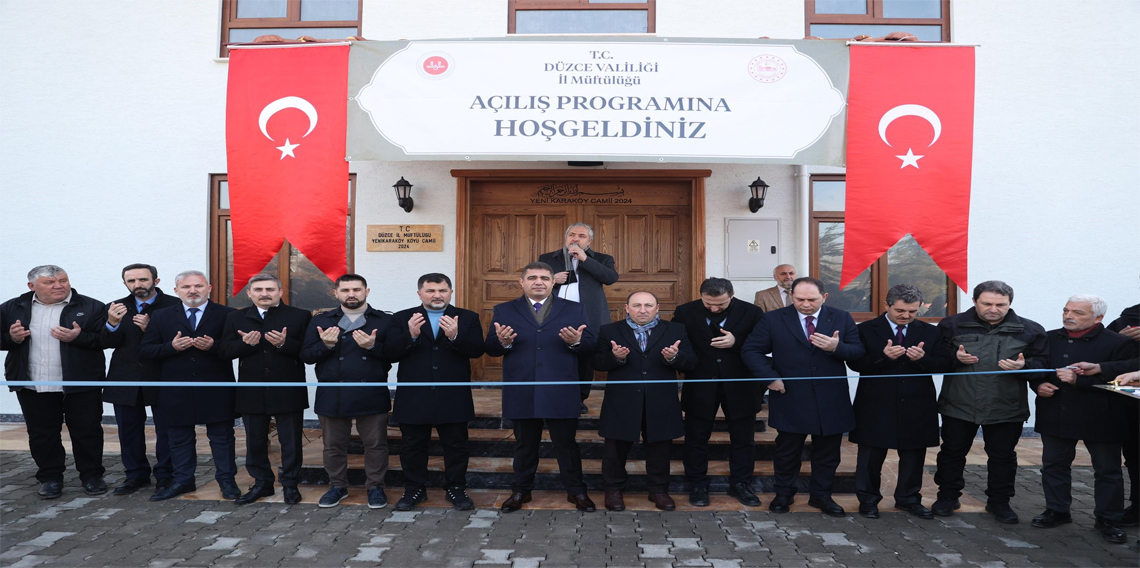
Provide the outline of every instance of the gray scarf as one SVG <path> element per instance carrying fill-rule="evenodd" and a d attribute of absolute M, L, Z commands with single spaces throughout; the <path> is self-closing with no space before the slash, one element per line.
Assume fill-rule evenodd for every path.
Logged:
<path fill-rule="evenodd" d="M 650 331 L 658 325 L 660 321 L 660 315 L 656 316 L 651 322 L 641 325 L 636 324 L 627 313 L 625 320 L 627 324 L 632 328 L 637 339 L 642 353 L 646 350 Z"/>

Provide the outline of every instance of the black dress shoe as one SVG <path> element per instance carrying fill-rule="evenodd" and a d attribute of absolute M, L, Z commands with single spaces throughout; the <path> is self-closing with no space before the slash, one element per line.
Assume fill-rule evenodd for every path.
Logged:
<path fill-rule="evenodd" d="M 692 505 L 700 507 L 705 507 L 710 505 L 709 493 L 708 493 L 707 489 L 693 489 L 689 495 L 689 501 Z"/>
<path fill-rule="evenodd" d="M 1118 527 L 1112 522 L 1102 518 L 1097 518 L 1095 522 L 1094 527 L 1105 541 L 1112 543 L 1124 543 L 1126 540 L 1126 535 L 1124 531 Z"/>
<path fill-rule="evenodd" d="M 782 495 L 777 495 L 771 502 L 769 506 L 769 510 L 774 513 L 788 513 L 794 500 L 792 496 Z"/>
<path fill-rule="evenodd" d="M 625 505 L 623 497 L 623 492 L 619 490 L 604 491 L 604 505 L 607 510 L 616 512 L 625 511 Z"/>
<path fill-rule="evenodd" d="M 128 478 L 113 490 L 113 494 L 117 496 L 123 496 L 131 494 L 146 486 L 150 485 L 150 481 L 149 478 Z"/>
<path fill-rule="evenodd" d="M 1140 524 L 1140 509 L 1134 503 L 1124 510 L 1124 514 L 1121 520 L 1115 523 L 1117 526 L 1126 527 L 1132 527 Z"/>
<path fill-rule="evenodd" d="M 272 483 L 259 481 L 254 484 L 246 494 L 240 496 L 235 500 L 235 504 L 242 505 L 254 502 L 261 498 L 274 495 L 275 491 Z M 226 489 L 223 485 L 223 496 Z"/>
<path fill-rule="evenodd" d="M 1063 513 L 1046 508 L 1043 513 L 1034 517 L 1031 522 L 1031 525 L 1038 528 L 1052 528 L 1072 522 L 1072 518 L 1070 513 Z"/>
<path fill-rule="evenodd" d="M 1012 509 L 1008 503 L 988 503 L 985 508 L 986 511 L 994 515 L 996 520 L 1000 523 L 1007 524 L 1017 524 L 1019 519 L 1017 514 Z"/>
<path fill-rule="evenodd" d="M 106 493 L 108 489 L 108 487 L 105 481 L 101 476 L 87 481 L 83 484 L 85 493 L 89 495 L 100 495 Z"/>
<path fill-rule="evenodd" d="M 756 507 L 761 506 L 761 501 L 755 494 L 750 486 L 744 483 L 736 483 L 729 486 L 727 493 L 731 496 L 737 498 L 742 505 Z"/>
<path fill-rule="evenodd" d="M 504 501 L 500 508 L 501 512 L 506 513 L 514 512 L 520 509 L 524 503 L 531 502 L 532 498 L 531 492 L 525 493 L 518 491 L 514 491 L 507 500 Z"/>
<path fill-rule="evenodd" d="M 240 490 L 235 482 L 231 480 L 226 481 L 218 481 L 218 484 L 221 490 L 222 495 L 224 499 L 235 500 L 242 496 Z"/>
<path fill-rule="evenodd" d="M 585 512 L 595 512 L 596 508 L 595 503 L 584 493 L 579 494 L 567 497 L 567 501 L 574 504 L 577 510 Z"/>
<path fill-rule="evenodd" d="M 301 502 L 302 498 L 301 494 L 296 486 L 283 486 L 283 495 L 284 503 L 289 504 L 297 504 Z"/>
<path fill-rule="evenodd" d="M 156 492 L 157 492 L 170 486 L 173 482 L 173 478 L 163 478 L 161 479 L 156 479 L 155 484 L 155 488 Z"/>
<path fill-rule="evenodd" d="M 45 500 L 59 498 L 62 494 L 62 485 L 60 482 L 50 481 L 42 484 L 37 493 L 40 498 Z"/>
<path fill-rule="evenodd" d="M 931 509 L 932 514 L 939 516 L 946 517 L 952 516 L 955 510 L 960 509 L 960 503 L 958 499 L 951 500 L 938 498 L 932 506 Z"/>
<path fill-rule="evenodd" d="M 843 508 L 829 497 L 827 498 L 809 498 L 808 505 L 819 509 L 826 515 L 834 517 L 845 517 L 846 514 Z"/>
<path fill-rule="evenodd" d="M 172 482 L 166 487 L 156 491 L 154 495 L 150 497 L 150 501 L 159 501 L 171 499 L 180 495 L 196 491 L 196 486 L 193 484 L 184 485 L 176 482 Z"/>
<path fill-rule="evenodd" d="M 674 511 L 676 507 L 673 499 L 666 493 L 650 493 L 648 496 L 649 501 L 654 503 L 655 507 L 660 510 L 667 511 Z"/>
<path fill-rule="evenodd" d="M 871 519 L 876 519 L 880 518 L 880 513 L 877 505 L 871 504 L 860 504 L 858 512 L 860 516 Z"/>
<path fill-rule="evenodd" d="M 895 505 L 895 509 L 909 513 L 914 516 L 919 518 L 928 520 L 933 519 L 933 515 L 932 511 L 919 503 L 900 504 L 896 503 Z"/>

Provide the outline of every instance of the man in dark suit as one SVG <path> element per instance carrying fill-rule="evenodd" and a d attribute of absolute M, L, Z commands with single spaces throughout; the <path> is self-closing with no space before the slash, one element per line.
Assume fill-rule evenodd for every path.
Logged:
<path fill-rule="evenodd" d="M 916 319 L 924 298 L 918 287 L 902 284 L 891 287 L 887 293 L 885 314 L 857 325 L 866 354 L 848 365 L 861 374 L 853 405 L 856 427 L 849 435 L 850 441 L 858 444 L 856 486 L 860 516 L 879 519 L 878 503 L 883 499 L 880 491 L 881 471 L 888 449 L 894 448 L 898 456 L 898 478 L 894 495 L 895 507 L 923 519 L 934 519 L 931 511 L 921 504 L 920 492 L 926 448 L 939 445 L 939 432 L 936 391 L 931 373 L 944 373 L 949 363 L 939 347 L 937 326 Z"/>
<path fill-rule="evenodd" d="M 613 257 L 591 249 L 594 233 L 593 228 L 584 223 L 576 223 L 567 228 L 564 248 L 540 255 L 538 262 L 549 264 L 554 272 L 554 296 L 581 303 L 585 309 L 589 320 L 589 330 L 596 339 L 601 325 L 610 323 L 610 314 L 603 286 L 615 284 L 619 278 Z M 578 380 L 584 382 L 580 387 L 580 415 L 587 411 L 584 401 L 588 398 L 595 371 L 591 366 L 590 354 L 584 354 L 584 359 L 578 364 Z"/>
<path fill-rule="evenodd" d="M 757 381 L 693 382 L 686 381 L 682 387 L 682 404 L 685 414 L 684 466 L 690 486 L 689 503 L 698 506 L 709 506 L 708 445 L 719 407 L 723 410 L 731 443 L 729 458 L 730 476 L 728 493 L 747 506 L 761 506 L 751 486 L 755 463 L 755 418 L 761 407 L 763 390 Z M 735 298 L 732 283 L 725 278 L 707 278 L 700 286 L 700 299 L 678 306 L 672 320 L 684 325 L 690 342 L 697 355 L 697 366 L 685 373 L 686 379 L 744 378 L 751 376 L 740 354 L 745 339 L 762 317 L 763 311 L 756 306 Z"/>
<path fill-rule="evenodd" d="M 282 287 L 279 279 L 274 275 L 262 273 L 250 278 L 246 293 L 254 305 L 228 314 L 222 339 L 220 354 L 226 360 L 240 359 L 238 382 L 289 382 L 304 383 L 306 379 L 305 365 L 298 356 L 312 315 L 308 311 L 281 303 Z M 285 504 L 294 504 L 302 501 L 298 487 L 302 462 L 303 412 L 309 406 L 307 387 L 246 387 L 237 389 L 235 410 L 242 415 L 246 433 L 246 468 L 255 482 L 248 492 L 234 502 L 240 506 L 274 494 L 274 476 L 269 458 L 269 426 L 271 419 L 275 421 L 281 450 L 280 476 Z"/>
<path fill-rule="evenodd" d="M 1140 429 L 1130 428 L 1125 433 L 1125 438 L 1122 444 L 1122 453 L 1130 481 L 1130 502 L 1120 522 L 1121 526 L 1137 526 L 1140 522 L 1140 462 Z M 1140 303 L 1124 309 L 1118 318 L 1107 325 L 1106 329 L 1122 334 L 1136 343 L 1140 342 Z M 1140 400 L 1125 400 L 1126 418 L 1130 424 L 1140 423 Z"/>
<path fill-rule="evenodd" d="M 175 277 L 175 291 L 182 303 L 155 311 L 139 347 L 139 358 L 161 361 L 161 381 L 234 383 L 232 363 L 218 356 L 221 338 L 227 316 L 234 309 L 207 300 L 212 289 L 204 273 L 197 271 L 185 271 Z M 195 425 L 205 424 L 215 467 L 215 477 L 225 499 L 236 499 L 242 495 L 234 480 L 236 473 L 233 421 L 235 417 L 233 388 L 214 387 L 164 386 L 159 388 L 155 417 L 166 427 L 173 469 L 173 483 L 152 495 L 151 501 L 165 500 L 196 490 L 195 476 L 197 461 Z"/>
<path fill-rule="evenodd" d="M 525 266 L 519 282 L 524 294 L 518 299 L 496 305 L 485 344 L 487 355 L 503 357 L 503 382 L 577 381 L 579 360 L 583 352 L 593 352 L 596 338 L 588 329 L 588 317 L 582 305 L 576 302 L 558 299 L 552 295 L 554 271 L 545 263 L 535 262 Z M 539 460 L 539 450 L 544 420 L 549 430 L 558 460 L 560 477 L 571 501 L 579 511 L 593 512 L 595 508 L 583 480 L 580 451 L 575 438 L 579 415 L 577 385 L 514 385 L 504 384 L 502 391 L 503 418 L 512 420 L 516 442 L 513 464 L 514 476 L 511 495 L 501 506 L 502 512 L 515 512 L 530 500 Z"/>
<path fill-rule="evenodd" d="M 470 453 L 468 442 L 468 422 L 475 417 L 471 388 L 458 386 L 427 387 L 402 387 L 397 389 L 393 419 L 398 423 L 402 436 L 400 460 L 405 479 L 405 491 L 394 507 L 398 511 L 408 511 L 427 500 L 428 450 L 432 429 L 437 431 L 444 455 L 445 498 L 458 510 L 472 510 L 475 504 L 466 493 L 466 475 Z M 398 365 L 397 382 L 470 382 L 470 361 L 482 356 L 485 351 L 480 320 L 475 312 L 454 307 L 450 304 L 453 292 L 450 277 L 439 273 L 430 273 L 419 277 L 417 293 L 422 305 L 395 313 L 393 326 L 400 331 L 400 339 L 385 344 L 386 356 Z"/>
<path fill-rule="evenodd" d="M 1138 424 L 1127 421 L 1125 406 L 1131 400 L 1093 386 L 1111 382 L 1124 371 L 1138 369 L 1138 351 L 1136 342 L 1127 337 L 1105 329 L 1101 322 L 1108 306 L 1101 297 L 1089 295 L 1077 295 L 1069 298 L 1062 311 L 1063 327 L 1047 332 L 1049 343 L 1048 369 L 1054 369 L 1041 378 L 1031 379 L 1030 384 L 1037 394 L 1035 429 L 1041 435 L 1042 445 L 1041 477 L 1047 508 L 1032 520 L 1032 525 L 1039 528 L 1050 528 L 1072 522 L 1071 466 L 1076 454 L 1076 442 L 1083 441 L 1091 459 L 1094 475 L 1094 527 L 1103 539 L 1112 543 L 1124 543 L 1127 535 L 1119 527 L 1124 515 L 1124 485 L 1120 459 L 1122 442 L 1129 430 L 1135 430 Z M 1074 362 L 1093 363 L 1100 367 L 1099 372 L 1085 374 Z"/>
<path fill-rule="evenodd" d="M 805 277 L 796 279 L 792 287 L 793 305 L 765 314 L 745 343 L 742 356 L 754 376 L 773 379 L 769 384 L 769 423 L 778 431 L 774 461 L 776 495 L 769 507 L 772 512 L 787 513 L 793 501 L 806 437 L 812 435 L 811 474 L 809 506 L 818 508 L 830 516 L 843 517 L 846 513 L 831 497 L 834 474 L 839 464 L 842 435 L 855 427 L 855 421 L 850 399 L 845 362 L 857 360 L 866 353 L 850 313 L 824 306 L 827 296 L 823 283 L 815 278 Z M 785 384 L 781 377 L 797 377 Z M 800 379 L 800 377 L 832 377 L 817 379 Z"/>
<path fill-rule="evenodd" d="M 354 273 L 339 276 L 333 286 L 339 307 L 313 317 L 306 334 L 300 357 L 305 363 L 315 364 L 318 383 L 359 382 L 377 383 L 377 387 L 317 387 L 315 411 L 320 420 L 324 447 L 323 458 L 330 486 L 317 505 L 323 508 L 334 507 L 348 495 L 348 447 L 354 420 L 364 449 L 367 501 L 369 508 L 378 509 L 388 505 L 384 488 L 389 459 L 387 429 L 391 405 L 387 379 L 392 364 L 384 355 L 384 347 L 390 341 L 399 341 L 399 331 L 391 315 L 371 307 L 367 302 L 369 291 L 365 278 Z"/>
<path fill-rule="evenodd" d="M 108 305 L 108 321 L 100 336 L 101 347 L 114 349 L 107 375 L 109 381 L 123 382 L 160 380 L 161 364 L 157 361 L 139 359 L 138 349 L 150 320 L 150 312 L 180 304 L 178 297 L 164 294 L 157 286 L 160 281 L 155 267 L 147 264 L 130 264 L 122 270 L 121 277 L 130 295 Z M 153 413 L 159 390 L 153 387 L 109 386 L 103 389 L 103 402 L 113 404 L 126 479 L 114 490 L 114 495 L 128 495 L 150 484 L 152 469 L 146 455 L 145 428 L 147 417 L 146 407 L 151 405 Z M 155 420 L 155 449 L 156 463 L 153 469 L 157 491 L 172 483 L 173 471 L 165 425 L 159 420 Z"/>
<path fill-rule="evenodd" d="M 677 372 L 691 370 L 697 363 L 683 324 L 660 321 L 658 299 L 652 292 L 634 292 L 626 299 L 626 320 L 602 326 L 593 362 L 596 369 L 608 372 L 607 381 L 663 380 L 668 382 L 641 384 L 607 384 L 600 419 L 599 433 L 606 441 L 602 467 L 606 510 L 621 511 L 625 509 L 623 494 L 628 476 L 625 465 L 633 444 L 644 438 L 649 499 L 660 510 L 673 511 L 676 505 L 668 493 L 670 474 L 670 451 L 672 440 L 685 434 L 676 386 Z"/>

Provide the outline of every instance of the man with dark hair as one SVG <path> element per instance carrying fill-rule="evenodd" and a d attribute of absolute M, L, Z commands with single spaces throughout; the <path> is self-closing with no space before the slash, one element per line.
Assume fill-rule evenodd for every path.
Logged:
<path fill-rule="evenodd" d="M 28 274 L 29 291 L 0 305 L 0 349 L 8 352 L 5 361 L 5 379 L 11 381 L 102 381 L 105 375 L 105 359 L 99 339 L 107 318 L 107 310 L 102 302 L 79 294 L 72 289 L 66 272 L 55 264 L 34 267 Z M 63 422 L 67 424 L 75 462 L 85 493 L 96 496 L 107 491 L 102 460 L 103 445 L 102 410 L 99 387 L 81 386 L 38 385 L 9 388 L 16 393 L 29 437 L 29 449 L 37 466 L 36 479 L 42 484 L 37 494 L 43 499 L 55 499 L 62 495 L 66 454 L 61 438 Z"/>
<path fill-rule="evenodd" d="M 982 374 L 945 377 L 937 405 L 942 416 L 942 445 L 937 457 L 935 480 L 939 487 L 938 497 L 931 509 L 934 515 L 949 516 L 960 506 L 958 499 L 965 484 L 963 474 L 966 458 L 980 426 L 988 458 L 987 511 L 993 514 L 998 522 L 1010 524 L 1019 522 L 1009 503 L 1015 492 L 1014 484 L 1017 470 L 1016 447 L 1022 432 L 1022 425 L 1029 416 L 1027 374 Z M 1018 316 L 1011 308 L 1013 289 L 1002 281 L 985 281 L 973 289 L 974 306 L 962 313 L 945 317 L 939 324 L 941 343 L 949 357 L 951 373 L 1045 369 L 1048 362 L 1048 342 L 1044 328 L 1035 322 Z"/>
<path fill-rule="evenodd" d="M 604 289 L 605 285 L 611 285 L 618 281 L 619 276 L 615 268 L 615 262 L 612 256 L 590 249 L 594 239 L 593 228 L 584 223 L 575 223 L 566 229 L 564 248 L 540 255 L 538 261 L 550 265 L 554 275 L 554 296 L 581 303 L 584 307 L 589 319 L 589 331 L 596 338 L 601 326 L 610 323 L 610 312 Z M 587 410 L 584 401 L 588 398 L 594 374 L 589 353 L 584 353 L 578 367 L 578 380 L 584 382 L 580 387 L 580 414 L 585 414 Z"/>
<path fill-rule="evenodd" d="M 1140 505 L 1137 500 L 1140 495 L 1140 428 L 1133 427 L 1126 430 L 1122 446 L 1122 453 L 1130 481 L 1130 502 L 1119 524 L 1130 527 L 1140 525 Z M 1121 334 L 1135 342 L 1140 342 L 1140 303 L 1123 309 L 1119 317 L 1106 326 L 1108 330 Z M 1127 424 L 1140 424 L 1140 399 L 1123 400 Z M 1088 364 L 1089 369 L 1094 366 Z"/>
<path fill-rule="evenodd" d="M 247 294 L 253 305 L 228 315 L 222 337 L 220 354 L 225 360 L 239 359 L 238 382 L 283 382 L 304 383 L 306 379 L 305 365 L 298 356 L 312 315 L 308 311 L 281 303 L 283 289 L 280 280 L 274 275 L 262 273 L 251 277 L 247 287 Z M 274 494 L 274 476 L 269 457 L 269 424 L 275 420 L 282 461 L 280 476 L 285 504 L 294 504 L 302 501 L 298 487 L 302 463 L 303 411 L 309 406 L 307 388 L 301 387 L 246 387 L 237 389 L 235 410 L 243 416 L 247 444 L 246 467 L 254 482 L 249 491 L 234 502 L 240 506 Z"/>
<path fill-rule="evenodd" d="M 386 357 L 399 364 L 397 378 L 398 383 L 465 383 L 470 381 L 471 361 L 484 355 L 484 347 L 481 324 L 477 313 L 451 306 L 453 291 L 449 277 L 437 272 L 419 277 L 417 292 L 421 305 L 398 312 L 393 316 L 395 329 L 399 330 L 399 339 L 385 344 Z M 436 430 L 443 448 L 445 497 L 457 510 L 471 510 L 475 505 L 465 491 L 470 450 L 468 444 L 468 422 L 475 418 L 471 388 L 462 386 L 443 386 L 439 387 L 406 386 L 397 389 L 393 418 L 399 425 L 402 437 L 400 460 L 405 479 L 405 492 L 395 505 L 396 511 L 408 511 L 427 500 L 428 452 L 432 429 Z"/>
<path fill-rule="evenodd" d="M 827 297 L 823 283 L 815 278 L 797 278 L 792 285 L 792 305 L 766 314 L 757 325 L 742 349 L 742 357 L 754 376 L 773 380 L 764 384 L 769 390 L 769 423 L 778 431 L 774 464 L 776 498 L 769 505 L 770 510 L 777 513 L 788 513 L 796 491 L 806 437 L 812 435 L 810 492 L 809 505 L 835 517 L 845 516 L 845 511 L 831 497 L 835 471 L 839 464 L 842 435 L 855 427 L 855 419 L 851 404 L 845 362 L 857 360 L 866 353 L 850 313 L 823 305 Z M 783 383 L 781 377 L 822 377 Z"/>
<path fill-rule="evenodd" d="M 121 382 L 155 381 L 161 378 L 161 365 L 158 361 L 140 359 L 138 349 L 154 311 L 179 304 L 178 297 L 165 294 L 156 286 L 160 283 L 155 266 L 140 263 L 126 266 L 121 273 L 122 281 L 131 294 L 108 305 L 108 320 L 100 335 L 100 347 L 114 349 L 107 374 L 108 381 Z M 108 386 L 103 389 L 103 402 L 113 404 L 126 479 L 114 490 L 114 495 L 128 495 L 150 484 L 152 469 L 146 455 L 145 428 L 147 417 L 146 407 L 151 406 L 154 413 L 158 397 L 158 389 L 154 387 Z M 168 434 L 164 423 L 156 418 L 154 422 L 156 435 L 155 446 L 156 463 L 153 469 L 157 490 L 162 490 L 173 481 L 173 468 L 170 456 Z"/>
<path fill-rule="evenodd" d="M 208 300 L 211 287 L 204 273 L 197 271 L 185 271 L 175 276 L 175 292 L 181 300 L 180 304 L 155 311 L 139 347 L 139 358 L 161 362 L 161 380 L 165 382 L 235 382 L 231 361 L 219 357 L 220 341 L 227 316 L 234 309 Z M 164 386 L 159 388 L 155 417 L 166 427 L 173 469 L 173 482 L 153 495 L 151 501 L 167 500 L 196 490 L 195 478 L 197 459 L 195 425 L 205 425 L 215 467 L 215 478 L 225 499 L 236 499 L 242 495 L 235 482 L 236 468 L 234 427 L 234 388 L 217 387 Z"/>
<path fill-rule="evenodd" d="M 1135 430 L 1138 424 L 1126 422 L 1125 398 L 1093 386 L 1112 382 L 1121 371 L 1137 369 L 1139 352 L 1136 342 L 1124 336 L 1104 329 L 1101 323 L 1108 306 L 1099 296 L 1076 295 L 1069 298 L 1062 311 L 1063 327 L 1049 332 L 1049 368 L 1056 370 L 1044 377 L 1032 379 L 1030 383 L 1037 394 L 1035 428 L 1042 438 L 1042 481 L 1047 509 L 1032 520 L 1032 526 L 1049 529 L 1072 521 L 1071 468 L 1078 440 L 1083 441 L 1091 459 L 1094 473 L 1095 528 L 1104 540 L 1114 543 L 1126 542 L 1126 534 L 1117 526 L 1124 518 L 1124 486 L 1120 460 L 1121 444 L 1128 430 Z M 1102 372 L 1077 374 L 1073 361 L 1097 364 Z M 1115 363 L 1117 372 L 1110 370 Z"/>
<path fill-rule="evenodd" d="M 388 505 L 384 489 L 388 463 L 387 427 L 391 405 L 387 377 L 391 364 L 384 355 L 384 346 L 391 341 L 399 341 L 399 332 L 391 315 L 371 307 L 367 302 L 369 291 L 366 280 L 361 275 L 347 274 L 336 278 L 333 288 L 339 307 L 313 317 L 308 328 L 300 356 L 305 363 L 315 364 L 318 383 L 349 382 L 378 383 L 377 387 L 318 387 L 314 409 L 321 422 L 324 466 L 329 476 L 330 489 L 320 498 L 319 507 L 336 507 L 348 494 L 348 446 L 354 421 L 364 447 L 364 460 L 368 507 L 378 509 Z"/>
<path fill-rule="evenodd" d="M 582 472 L 580 451 L 575 438 L 579 414 L 577 385 L 509 385 L 514 382 L 558 381 L 577 381 L 581 352 L 593 352 L 596 338 L 588 329 L 588 315 L 581 304 L 556 298 L 552 293 L 554 276 L 551 266 L 536 261 L 524 267 L 519 283 L 524 293 L 517 299 L 496 305 L 485 344 L 486 354 L 503 358 L 502 418 L 512 420 L 516 443 L 513 462 L 514 476 L 511 496 L 501 505 L 501 511 L 507 513 L 519 510 L 523 504 L 530 501 L 539 459 L 539 452 L 544 420 L 549 431 L 558 461 L 560 477 L 568 499 L 579 511 L 594 512 L 595 505 L 588 495 Z"/>
<path fill-rule="evenodd" d="M 880 490 L 881 471 L 888 449 L 895 449 L 898 456 L 898 478 L 894 494 L 895 507 L 923 519 L 932 519 L 933 515 L 921 502 L 920 491 L 927 447 L 938 446 L 939 438 L 936 391 L 932 374 L 944 372 L 950 363 L 939 347 L 937 326 L 916 319 L 923 302 L 923 293 L 915 286 L 900 284 L 887 290 L 885 314 L 857 325 L 865 351 L 864 357 L 849 363 L 850 367 L 861 374 L 853 404 L 856 426 L 849 434 L 850 441 L 858 444 L 856 486 L 860 516 L 879 519 L 878 503 L 883 499 Z"/>
<path fill-rule="evenodd" d="M 760 501 L 751 486 L 755 465 L 755 418 L 762 405 L 762 390 L 756 381 L 700 382 L 685 381 L 682 386 L 681 404 L 685 413 L 684 468 L 690 487 L 689 503 L 701 507 L 709 505 L 708 444 L 719 408 L 723 410 L 730 438 L 729 466 L 730 472 L 728 493 L 747 506 L 760 506 Z M 685 372 L 685 379 L 723 379 L 749 377 L 749 372 L 740 355 L 744 340 L 764 314 L 759 307 L 735 298 L 732 284 L 728 279 L 707 278 L 700 286 L 700 299 L 678 306 L 672 320 L 685 326 L 689 342 L 697 355 L 696 367 Z"/>

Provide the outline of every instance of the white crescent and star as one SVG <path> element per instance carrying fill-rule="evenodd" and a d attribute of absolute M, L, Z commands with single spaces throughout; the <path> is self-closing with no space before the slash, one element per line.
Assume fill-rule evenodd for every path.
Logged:
<path fill-rule="evenodd" d="M 309 121 L 309 128 L 302 137 L 303 138 L 313 131 L 318 122 L 318 115 L 314 106 L 305 99 L 294 96 L 287 96 L 274 101 L 266 105 L 262 110 L 259 116 L 259 127 L 264 136 L 272 142 L 273 138 L 268 133 L 266 127 L 269 120 L 273 115 L 282 110 L 292 108 L 299 110 L 305 113 Z M 281 159 L 287 156 L 295 158 L 294 151 L 300 144 L 291 144 L 288 137 L 284 145 L 276 148 L 281 151 Z"/>
<path fill-rule="evenodd" d="M 932 127 L 934 131 L 934 136 L 928 147 L 932 146 L 938 139 L 941 133 L 941 122 L 937 114 L 925 106 L 914 104 L 905 104 L 894 107 L 883 114 L 879 122 L 878 129 L 880 137 L 888 146 L 892 146 L 888 140 L 886 134 L 887 129 L 894 120 L 906 116 L 915 116 L 926 120 Z M 917 161 L 926 156 L 913 154 L 912 149 L 908 148 L 907 154 L 895 156 L 903 161 L 900 169 L 911 166 L 919 168 Z"/>

